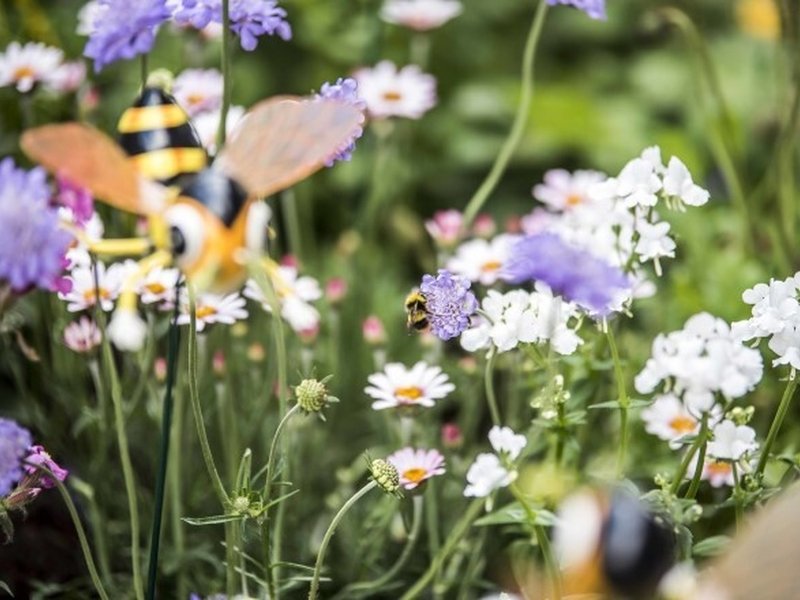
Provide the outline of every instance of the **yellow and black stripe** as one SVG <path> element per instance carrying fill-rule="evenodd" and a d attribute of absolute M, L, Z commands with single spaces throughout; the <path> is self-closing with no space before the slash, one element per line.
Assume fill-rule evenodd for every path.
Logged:
<path fill-rule="evenodd" d="M 208 162 L 207 155 L 197 134 L 186 114 L 173 97 L 159 87 L 145 87 L 133 105 L 125 111 L 119 121 L 120 145 L 125 150 L 140 172 L 147 177 L 168 185 L 175 183 L 183 175 L 196 173 L 205 168 Z"/>

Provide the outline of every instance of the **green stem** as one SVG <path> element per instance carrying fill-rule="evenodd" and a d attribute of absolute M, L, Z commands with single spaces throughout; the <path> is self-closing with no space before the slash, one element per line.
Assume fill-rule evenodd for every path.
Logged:
<path fill-rule="evenodd" d="M 142 91 L 147 85 L 149 72 L 148 61 L 148 54 L 147 53 L 140 55 L 140 71 Z"/>
<path fill-rule="evenodd" d="M 378 485 L 376 481 L 371 480 L 353 495 L 342 507 L 334 517 L 324 536 L 318 552 L 310 588 L 308 600 L 316 600 L 319 586 L 319 581 L 327 547 L 340 521 L 353 505 L 362 497 Z"/>
<path fill-rule="evenodd" d="M 177 322 L 178 315 L 177 307 L 170 327 L 168 345 L 166 390 L 163 408 L 161 447 L 158 472 L 155 491 L 155 504 L 151 535 L 147 593 L 148 600 L 155 600 L 162 519 L 169 455 L 173 406 L 173 390 L 176 376 L 179 346 L 180 332 Z M 176 307 L 180 305 L 176 301 Z"/>
<path fill-rule="evenodd" d="M 754 475 L 757 480 L 762 478 L 768 460 L 770 451 L 774 443 L 790 405 L 793 397 L 798 385 L 798 380 L 793 369 L 789 376 L 789 381 L 786 387 L 775 416 L 770 427 L 766 440 L 763 446 L 757 467 Z"/>
<path fill-rule="evenodd" d="M 223 87 L 222 102 L 220 112 L 220 119 L 217 132 L 217 142 L 216 147 L 218 153 L 222 148 L 226 139 L 227 116 L 231 102 L 231 88 L 232 84 L 231 69 L 231 55 L 232 51 L 229 6 L 229 0 L 222 0 L 222 36 L 221 59 L 221 68 L 223 79 Z"/>
<path fill-rule="evenodd" d="M 480 498 L 473 501 L 453 528 L 450 534 L 447 538 L 438 554 L 434 556 L 427 570 L 415 583 L 411 588 L 404 593 L 400 600 L 411 600 L 419 596 L 430 583 L 433 578 L 440 570 L 447 557 L 454 551 L 458 544 L 467 532 L 474 521 L 483 509 L 485 500 Z"/>
<path fill-rule="evenodd" d="M 189 377 L 189 395 L 197 432 L 201 447 L 202 456 L 214 490 L 223 509 L 227 510 L 229 499 L 226 491 L 217 469 L 208 439 L 198 391 L 197 351 L 196 302 L 194 286 L 187 282 L 187 288 L 189 299 L 190 322 L 189 333 L 188 363 Z"/>
<path fill-rule="evenodd" d="M 614 366 L 614 370 L 618 394 L 618 399 L 620 410 L 620 442 L 618 450 L 616 473 L 617 471 L 617 478 L 622 478 L 625 470 L 625 464 L 627 457 L 628 435 L 628 409 L 630 404 L 626 386 L 625 377 L 616 342 L 612 327 L 608 324 L 606 327 L 606 334 Z"/>
<path fill-rule="evenodd" d="M 699 489 L 702 474 L 704 469 L 708 438 L 708 416 L 705 412 L 702 417 L 700 430 L 698 435 L 702 440 L 699 450 L 695 471 L 685 497 L 688 499 L 694 499 Z"/>
<path fill-rule="evenodd" d="M 185 557 L 185 541 L 182 504 L 181 479 L 183 471 L 181 462 L 182 456 L 181 446 L 184 416 L 184 398 L 182 394 L 178 394 L 175 403 L 175 414 L 172 433 L 173 437 L 172 446 L 179 449 L 173 455 L 170 465 L 171 472 L 168 477 L 172 536 L 174 549 L 176 556 Z M 184 560 L 180 559 L 177 564 L 177 598 L 188 598 L 188 585 Z"/>
<path fill-rule="evenodd" d="M 274 476 L 273 472 L 278 443 L 282 430 L 288 421 L 300 408 L 300 404 L 295 404 L 284 416 L 279 423 L 276 429 L 271 442 L 268 458 L 266 472 L 266 479 L 263 494 L 263 499 L 265 508 L 263 515 L 262 536 L 264 548 L 265 566 L 266 580 L 270 598 L 276 598 L 276 586 L 271 559 L 269 504 L 271 499 L 272 481 Z"/>
<path fill-rule="evenodd" d="M 549 577 L 553 596 L 553 600 L 560 600 L 562 596 L 561 581 L 561 573 L 553 554 L 549 539 L 543 527 L 537 524 L 535 511 L 531 508 L 523 492 L 513 483 L 510 488 L 515 498 L 519 501 L 525 512 L 528 520 L 533 530 L 542 554 L 543 561 Z"/>
<path fill-rule="evenodd" d="M 486 362 L 484 382 L 485 388 L 485 393 L 491 416 L 494 425 L 498 426 L 502 423 L 497 403 L 493 382 L 494 367 L 497 353 L 493 348 L 489 354 L 488 358 Z"/>
<path fill-rule="evenodd" d="M 303 255 L 301 226 L 301 221 L 299 215 L 298 201 L 294 189 L 290 188 L 282 192 L 281 197 L 281 207 L 286 227 L 288 242 L 287 253 L 291 254 L 301 261 Z"/>
<path fill-rule="evenodd" d="M 698 435 L 692 444 L 681 462 L 677 473 L 671 484 L 670 491 L 673 495 L 677 495 L 681 485 L 682 484 L 690 463 L 700 447 L 705 444 L 706 436 L 702 435 Z"/>
<path fill-rule="evenodd" d="M 520 100 L 511 130 L 487 176 L 469 201 L 465 210 L 463 228 L 467 230 L 498 183 L 506 168 L 523 135 L 529 117 L 531 104 L 533 96 L 533 75 L 535 54 L 547 10 L 547 2 L 540 0 L 539 4 L 530 28 L 523 54 Z"/>
<path fill-rule="evenodd" d="M 740 533 L 743 520 L 743 513 L 742 498 L 740 480 L 736 463 L 735 461 L 731 463 L 734 481 L 733 496 L 735 511 L 735 518 L 736 532 Z"/>
<path fill-rule="evenodd" d="M 105 590 L 99 576 L 92 554 L 85 531 L 81 522 L 75 505 L 70 495 L 65 486 L 52 471 L 41 465 L 30 463 L 25 463 L 29 466 L 46 473 L 55 484 L 58 489 L 60 494 L 66 505 L 71 519 L 76 530 L 83 555 L 93 584 L 97 593 L 102 600 L 109 600 L 109 596 Z"/>
<path fill-rule="evenodd" d="M 115 428 L 128 504 L 131 532 L 131 556 L 134 593 L 137 600 L 142 600 L 144 596 L 144 589 L 141 569 L 139 517 L 136 484 L 129 452 L 129 447 L 125 425 L 125 419 L 122 403 L 120 382 L 113 361 L 113 357 L 107 332 L 104 331 L 102 342 L 102 355 L 107 377 L 109 381 L 110 393 L 113 407 Z"/>

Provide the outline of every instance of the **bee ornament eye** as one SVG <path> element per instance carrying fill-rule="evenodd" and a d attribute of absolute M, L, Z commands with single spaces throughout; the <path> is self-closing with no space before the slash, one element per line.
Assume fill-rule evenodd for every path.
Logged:
<path fill-rule="evenodd" d="M 204 221 L 202 216 L 197 209 L 186 204 L 176 204 L 168 209 L 165 213 L 165 219 L 170 228 L 170 239 L 173 253 L 178 266 L 186 268 L 195 262 L 202 254 L 205 242 L 206 234 Z"/>

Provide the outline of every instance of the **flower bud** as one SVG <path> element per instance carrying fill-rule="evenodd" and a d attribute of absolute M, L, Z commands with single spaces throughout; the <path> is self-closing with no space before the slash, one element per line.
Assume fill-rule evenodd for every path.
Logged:
<path fill-rule="evenodd" d="M 155 359 L 153 367 L 154 374 L 157 382 L 162 383 L 166 380 L 167 374 L 167 360 L 163 357 L 159 357 Z"/>
<path fill-rule="evenodd" d="M 364 321 L 362 325 L 362 332 L 365 342 L 370 345 L 383 345 L 386 341 L 386 332 L 382 322 L 376 315 L 369 315 Z"/>
<path fill-rule="evenodd" d="M 212 368 L 214 375 L 220 378 L 224 376 L 226 371 L 226 361 L 224 353 L 220 350 L 217 350 L 214 354 L 212 358 Z"/>
<path fill-rule="evenodd" d="M 317 413 L 324 409 L 329 403 L 339 401 L 334 397 L 330 396 L 326 384 L 330 377 L 330 375 L 322 380 L 312 379 L 304 379 L 300 384 L 295 387 L 294 391 L 297 402 L 301 409 L 306 413 Z"/>
<path fill-rule="evenodd" d="M 348 289 L 347 283 L 345 279 L 340 277 L 333 277 L 325 284 L 325 295 L 329 303 L 333 304 L 337 304 L 343 300 L 347 293 Z"/>
<path fill-rule="evenodd" d="M 118 307 L 113 316 L 107 330 L 110 341 L 120 350 L 125 351 L 138 351 L 143 347 L 147 331 L 147 325 L 135 310 Z"/>
<path fill-rule="evenodd" d="M 487 239 L 492 237 L 496 232 L 497 226 L 493 218 L 488 214 L 484 213 L 478 215 L 475 220 L 473 226 L 473 232 L 475 236 Z"/>
<path fill-rule="evenodd" d="M 400 480 L 398 471 L 392 464 L 385 460 L 381 459 L 373 459 L 370 464 L 370 471 L 375 482 L 386 492 L 390 494 L 396 495 L 400 494 Z"/>
<path fill-rule="evenodd" d="M 263 361 L 265 357 L 265 350 L 262 344 L 258 342 L 254 342 L 248 346 L 247 351 L 247 357 L 250 361 L 255 363 L 259 363 Z"/>
<path fill-rule="evenodd" d="M 463 435 L 459 426 L 455 423 L 446 423 L 442 425 L 441 432 L 441 440 L 444 447 L 452 449 L 459 448 L 463 443 Z"/>

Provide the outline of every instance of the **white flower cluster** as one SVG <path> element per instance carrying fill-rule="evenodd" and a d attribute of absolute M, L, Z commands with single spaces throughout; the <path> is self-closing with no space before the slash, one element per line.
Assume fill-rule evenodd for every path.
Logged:
<path fill-rule="evenodd" d="M 752 315 L 750 319 L 734 323 L 733 328 L 742 339 L 747 340 L 769 337 L 768 347 L 779 357 L 773 360 L 773 365 L 788 365 L 793 369 L 800 369 L 800 303 L 798 297 L 800 290 L 800 271 L 793 276 L 782 281 L 772 279 L 767 283 L 760 283 L 742 293 L 742 298 L 745 303 L 752 305 Z"/>
<path fill-rule="evenodd" d="M 490 289 L 481 304 L 483 317 L 477 324 L 464 332 L 461 337 L 461 345 L 466 350 L 472 352 L 494 346 L 500 352 L 511 350 L 521 343 L 537 343 L 550 342 L 557 353 L 564 355 L 572 354 L 583 341 L 576 333 L 576 317 L 578 313 L 577 307 L 572 303 L 565 302 L 561 297 L 553 295 L 545 285 L 537 283 L 535 291 L 514 290 L 504 294 Z"/>
<path fill-rule="evenodd" d="M 712 440 L 708 442 L 701 479 L 709 482 L 712 487 L 732 486 L 735 484 L 734 467 L 740 475 L 750 471 L 753 456 L 759 447 L 754 429 L 746 425 L 738 425 L 730 420 L 723 420 L 712 429 Z M 691 478 L 695 472 L 698 458 L 696 455 L 687 469 L 686 477 Z"/>
<path fill-rule="evenodd" d="M 63 50 L 40 43 L 31 42 L 23 45 L 16 41 L 10 43 L 4 52 L 0 53 L 0 87 L 13 86 L 21 93 L 31 92 L 36 85 L 42 85 L 45 89 L 59 93 L 66 93 L 74 91 L 85 81 L 86 69 L 84 61 L 65 62 Z"/>
<path fill-rule="evenodd" d="M 508 427 L 493 426 L 489 433 L 488 438 L 495 453 L 480 453 L 468 470 L 466 477 L 468 483 L 463 494 L 468 497 L 486 497 L 497 489 L 510 485 L 516 478 L 517 474 L 513 464 L 518 458 L 527 444 L 527 440 L 524 435 L 516 434 Z"/>
<path fill-rule="evenodd" d="M 676 244 L 670 235 L 670 224 L 661 220 L 656 208 L 661 197 L 666 208 L 683 210 L 685 206 L 700 206 L 708 201 L 709 193 L 694 183 L 686 166 L 676 157 L 671 157 L 667 166 L 663 165 L 659 147 L 651 147 L 624 166 L 618 176 L 609 178 L 595 171 L 578 171 L 572 174 L 562 170 L 551 171 L 545 174 L 544 183 L 534 187 L 533 193 L 548 209 L 538 208 L 522 219 L 522 230 L 528 234 L 549 231 L 559 234 L 565 240 L 592 253 L 614 265 L 632 272 L 633 285 L 630 296 L 636 298 L 652 296 L 656 288 L 638 264 L 653 261 L 657 275 L 661 274 L 660 259 L 675 257 Z"/>
<path fill-rule="evenodd" d="M 653 343 L 651 356 L 643 369 L 635 378 L 635 387 L 638 392 L 648 394 L 654 392 L 659 384 L 663 383 L 685 402 L 688 409 L 695 414 L 711 410 L 716 392 L 728 400 L 740 397 L 752 390 L 762 377 L 763 369 L 762 357 L 758 351 L 744 345 L 741 338 L 735 334 L 726 322 L 707 313 L 699 313 L 688 320 L 682 330 L 658 335 Z"/>

